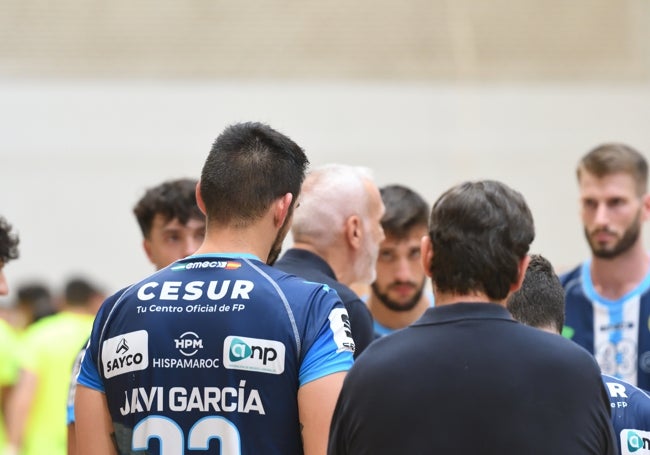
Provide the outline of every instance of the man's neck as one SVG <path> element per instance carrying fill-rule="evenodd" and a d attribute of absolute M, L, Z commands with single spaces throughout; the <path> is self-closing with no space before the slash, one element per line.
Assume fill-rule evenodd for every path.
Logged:
<path fill-rule="evenodd" d="M 194 254 L 227 253 L 245 253 L 254 255 L 266 262 L 273 241 L 269 239 L 268 230 L 266 233 L 259 229 L 253 228 L 240 229 L 224 228 L 223 229 L 213 230 L 207 233 L 204 242 Z"/>
<path fill-rule="evenodd" d="M 367 304 L 374 319 L 383 326 L 393 330 L 404 328 L 411 324 L 421 317 L 424 312 L 430 307 L 430 299 L 424 291 L 416 305 L 411 309 L 407 311 L 396 311 L 392 310 L 382 303 L 372 291 L 370 292 Z"/>
<path fill-rule="evenodd" d="M 304 242 L 295 242 L 292 248 L 307 250 L 320 257 L 327 263 L 334 272 L 337 281 L 347 286 L 349 286 L 355 282 L 355 278 L 351 276 L 350 271 L 352 269 L 349 258 L 344 258 L 340 252 L 342 249 L 336 246 L 332 246 L 327 248 L 318 248 L 312 244 Z"/>
<path fill-rule="evenodd" d="M 464 294 L 446 293 L 434 292 L 435 298 L 435 305 L 438 306 L 448 305 L 458 303 L 493 303 L 505 306 L 505 300 L 497 301 L 491 299 L 483 293 Z"/>
<path fill-rule="evenodd" d="M 638 286 L 647 275 L 650 268 L 650 258 L 644 249 L 640 240 L 631 249 L 620 255 L 614 258 L 608 259 L 592 257 L 590 274 L 596 292 L 605 298 L 611 300 L 617 300 Z"/>

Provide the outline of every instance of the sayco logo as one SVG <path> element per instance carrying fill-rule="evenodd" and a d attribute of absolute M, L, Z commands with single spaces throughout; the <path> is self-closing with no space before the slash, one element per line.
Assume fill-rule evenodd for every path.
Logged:
<path fill-rule="evenodd" d="M 223 360 L 223 366 L 228 369 L 233 369 L 251 371 L 274 374 L 281 374 L 284 372 L 285 356 L 285 347 L 283 343 L 271 340 L 232 336 L 228 336 L 224 341 Z"/>
<path fill-rule="evenodd" d="M 143 370 L 147 368 L 149 363 L 148 350 L 148 332 L 144 330 L 140 330 L 116 336 L 108 339 L 103 342 L 101 356 L 104 368 L 104 376 L 108 378 L 133 371 Z"/>
<path fill-rule="evenodd" d="M 175 271 L 190 270 L 195 270 L 216 268 L 220 268 L 224 269 L 233 270 L 237 269 L 241 267 L 241 263 L 234 261 L 199 261 L 195 262 L 191 262 L 178 264 L 172 266 L 171 270 Z"/>
<path fill-rule="evenodd" d="M 631 454 L 641 454 L 650 453 L 650 432 L 637 430 L 625 429 L 620 432 L 622 455 Z"/>
<path fill-rule="evenodd" d="M 182 334 L 178 339 L 174 339 L 175 345 L 179 352 L 185 356 L 192 356 L 196 354 L 199 350 L 203 348 L 203 341 L 196 333 L 188 331 Z"/>

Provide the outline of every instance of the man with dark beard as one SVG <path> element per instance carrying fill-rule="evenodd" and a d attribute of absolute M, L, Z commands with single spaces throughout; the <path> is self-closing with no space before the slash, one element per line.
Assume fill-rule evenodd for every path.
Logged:
<path fill-rule="evenodd" d="M 593 353 L 604 373 L 619 378 L 646 390 L 650 390 L 650 258 L 644 247 L 640 233 L 642 223 L 647 220 L 650 213 L 650 198 L 647 193 L 647 162 L 639 152 L 624 144 L 611 143 L 598 146 L 582 157 L 577 169 L 581 206 L 581 215 L 586 238 L 592 252 L 592 258 L 560 278 L 566 293 L 566 321 L 563 334 Z"/>
<path fill-rule="evenodd" d="M 418 194 L 409 188 L 399 185 L 389 185 L 379 189 L 385 208 L 385 212 L 381 222 L 386 237 L 380 245 L 376 268 L 376 279 L 372 284 L 367 304 L 374 319 L 375 335 L 379 337 L 405 327 L 417 320 L 429 307 L 433 306 L 433 296 L 431 292 L 425 292 L 426 275 L 420 257 L 420 247 L 422 238 L 427 234 L 429 208 L 427 202 Z"/>

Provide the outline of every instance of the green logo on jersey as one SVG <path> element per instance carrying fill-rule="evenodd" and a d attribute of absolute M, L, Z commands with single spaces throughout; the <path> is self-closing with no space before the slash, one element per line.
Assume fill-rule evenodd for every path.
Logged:
<path fill-rule="evenodd" d="M 641 436 L 637 433 L 628 429 L 627 436 L 627 448 L 630 453 L 632 453 L 642 449 L 646 449 L 646 450 L 650 449 L 650 440 Z"/>
<path fill-rule="evenodd" d="M 230 361 L 234 362 L 243 360 L 250 357 L 252 353 L 252 350 L 248 344 L 237 338 L 232 340 L 229 351 L 229 357 Z"/>
<path fill-rule="evenodd" d="M 572 328 L 568 326 L 564 326 L 561 333 L 563 337 L 570 339 L 572 339 L 575 333 L 575 330 Z"/>

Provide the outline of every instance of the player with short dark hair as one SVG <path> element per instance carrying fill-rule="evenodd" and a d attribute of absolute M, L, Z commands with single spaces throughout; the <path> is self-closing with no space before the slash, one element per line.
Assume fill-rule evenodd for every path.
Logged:
<path fill-rule="evenodd" d="M 382 336 L 407 326 L 418 319 L 434 302 L 432 292 L 425 292 L 426 278 L 420 255 L 421 238 L 427 234 L 428 225 L 429 205 L 420 195 L 411 189 L 402 185 L 389 185 L 379 188 L 385 209 L 381 222 L 385 236 L 379 247 L 379 252 L 376 264 L 376 277 L 370 288 L 366 302 L 374 320 L 375 336 Z"/>
<path fill-rule="evenodd" d="M 324 453 L 332 410 L 346 371 L 352 366 L 352 345 L 345 310 L 337 294 L 327 287 L 290 276 L 266 264 L 276 256 L 286 234 L 308 161 L 301 147 L 263 123 L 246 123 L 230 126 L 217 138 L 206 160 L 197 192 L 198 205 L 207 216 L 206 237 L 198 251 L 108 298 L 97 317 L 79 378 L 75 409 L 77 416 L 77 436 L 80 452 L 101 455 L 146 450 L 152 453 L 195 454 L 210 452 L 233 455 Z"/>
<path fill-rule="evenodd" d="M 549 261 L 541 255 L 532 255 L 521 289 L 509 296 L 507 307 L 515 319 L 525 324 L 559 335 L 564 324 L 565 312 L 565 301 L 564 290 Z M 619 446 L 619 453 L 624 455 L 634 453 L 648 445 L 644 440 L 650 440 L 650 398 L 645 392 L 630 384 L 603 373 L 602 377 L 610 400 L 612 421 Z"/>
<path fill-rule="evenodd" d="M 169 180 L 148 189 L 135 205 L 133 211 L 143 236 L 143 247 L 148 257 L 157 269 L 163 268 L 176 260 L 190 255 L 201 245 L 205 232 L 205 217 L 201 212 L 196 203 L 196 193 L 197 179 L 182 178 L 181 179 Z"/>

